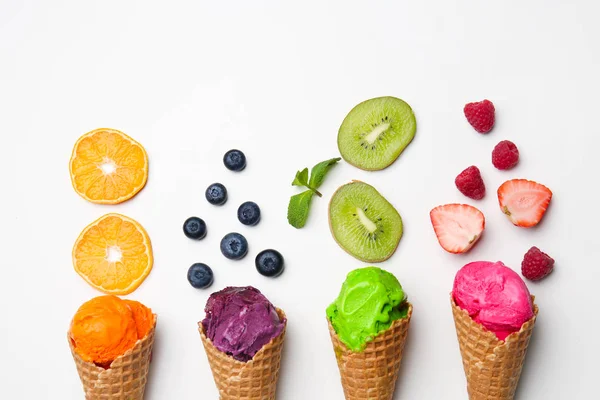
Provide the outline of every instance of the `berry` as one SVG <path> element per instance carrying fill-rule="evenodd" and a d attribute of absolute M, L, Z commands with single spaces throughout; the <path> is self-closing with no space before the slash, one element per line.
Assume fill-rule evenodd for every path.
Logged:
<path fill-rule="evenodd" d="M 227 190 L 224 185 L 218 183 L 214 183 L 209 186 L 206 190 L 205 195 L 206 198 L 209 203 L 215 205 L 223 205 L 227 200 Z"/>
<path fill-rule="evenodd" d="M 255 203 L 250 201 L 244 203 L 239 207 L 237 212 L 238 218 L 241 223 L 245 225 L 252 226 L 256 225 L 260 220 L 261 214 L 259 206 Z"/>
<path fill-rule="evenodd" d="M 493 103 L 488 100 L 482 100 L 484 101 L 465 104 L 464 113 L 468 121 L 478 133 L 488 133 L 493 128 L 495 121 L 495 109 Z"/>
<path fill-rule="evenodd" d="M 525 255 L 521 265 L 522 269 L 522 273 L 524 277 L 533 281 L 541 280 L 553 271 L 555 261 L 549 256 L 538 248 L 534 246 L 529 249 Z"/>
<path fill-rule="evenodd" d="M 242 151 L 233 149 L 228 151 L 224 156 L 223 161 L 226 168 L 233 171 L 242 171 L 246 166 L 246 157 Z"/>
<path fill-rule="evenodd" d="M 214 279 L 213 271 L 210 267 L 205 264 L 201 263 L 195 263 L 188 269 L 187 278 L 190 284 L 195 288 L 208 288 L 213 283 Z"/>
<path fill-rule="evenodd" d="M 507 170 L 512 168 L 518 163 L 519 159 L 519 152 L 515 144 L 507 140 L 505 140 L 498 143 L 494 148 L 492 152 L 492 162 L 495 167 L 500 170 Z"/>
<path fill-rule="evenodd" d="M 283 273 L 284 267 L 284 260 L 282 255 L 277 251 L 272 249 L 268 249 L 260 252 L 257 256 L 255 260 L 255 266 L 259 273 L 265 276 L 270 277 L 274 277 L 278 276 Z"/>
<path fill-rule="evenodd" d="M 439 206 L 430 211 L 430 217 L 435 233 L 440 244 L 446 251 L 457 254 L 467 252 L 479 239 L 485 227 L 485 218 L 482 212 L 476 208 L 468 205 L 460 204 L 449 204 Z"/>
<path fill-rule="evenodd" d="M 198 240 L 202 239 L 206 236 L 207 232 L 207 228 L 205 222 L 201 218 L 195 217 L 190 217 L 184 222 L 183 229 L 184 233 L 188 238 Z"/>
<path fill-rule="evenodd" d="M 481 176 L 480 171 L 476 166 L 470 166 L 459 174 L 455 179 L 455 184 L 459 191 L 464 195 L 470 198 L 475 200 L 479 200 L 483 198 L 485 194 L 485 186 Z"/>
<path fill-rule="evenodd" d="M 248 243 L 246 239 L 243 235 L 234 232 L 229 234 L 225 235 L 221 241 L 220 246 L 221 251 L 224 256 L 229 259 L 236 260 L 242 259 L 248 252 Z"/>
<path fill-rule="evenodd" d="M 500 186 L 497 193 L 500 207 L 503 213 L 506 214 L 514 225 L 528 228 L 537 225 L 543 217 L 552 197 L 552 192 L 545 186 L 535 182 L 523 179 L 515 179 L 507 181 Z"/>

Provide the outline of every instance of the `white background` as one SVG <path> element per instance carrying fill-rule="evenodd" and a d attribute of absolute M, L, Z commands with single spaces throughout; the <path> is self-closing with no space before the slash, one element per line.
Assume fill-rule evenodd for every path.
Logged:
<path fill-rule="evenodd" d="M 65 337 L 71 317 L 81 303 L 100 294 L 85 283 L 72 269 L 71 248 L 78 234 L 90 222 L 107 212 L 121 212 L 141 222 L 149 232 L 154 246 L 155 266 L 147 280 L 130 297 L 146 303 L 160 316 L 147 400 L 216 398 L 216 392 L 196 328 L 209 293 L 228 285 L 255 285 L 289 316 L 278 399 L 343 399 L 324 315 L 348 271 L 365 265 L 343 252 L 331 238 L 327 224 L 327 202 L 336 187 L 354 178 L 374 185 L 400 211 L 406 232 L 395 256 L 381 265 L 398 276 L 415 307 L 396 399 L 466 399 L 466 388 L 448 298 L 455 272 L 465 263 L 476 260 L 501 260 L 519 272 L 523 254 L 534 244 L 555 257 L 557 270 L 541 283 L 527 283 L 539 303 L 540 313 L 517 395 L 518 399 L 590 399 L 597 395 L 598 321 L 596 288 L 600 279 L 597 198 L 599 160 L 598 106 L 600 51 L 597 1 L 565 1 L 307 2 L 230 1 L 226 2 L 0 1 L 0 224 L 1 262 L 0 397 L 7 399 L 81 399 L 83 395 Z M 385 171 L 368 173 L 341 162 L 328 176 L 305 229 L 295 230 L 285 221 L 288 198 L 298 190 L 290 185 L 296 170 L 338 155 L 336 134 L 343 117 L 359 101 L 383 95 L 399 96 L 413 106 L 418 122 L 417 135 L 400 159 Z M 101 126 L 125 131 L 144 145 L 150 158 L 150 177 L 146 188 L 132 200 L 119 206 L 96 206 L 81 199 L 71 187 L 67 166 L 73 144 L 81 134 Z M 435 239 L 427 214 L 435 205 L 465 201 L 483 210 L 488 221 L 481 243 L 462 257 L 445 253 Z M 520 177 L 539 181 L 552 189 L 555 196 L 542 224 L 531 231 L 515 227 L 499 211 L 495 190 L 506 179 Z M 485 98 L 495 102 L 498 123 L 490 135 L 479 135 L 465 122 L 462 105 Z M 462 196 L 453 185 L 454 176 L 471 164 L 479 165 L 489 193 L 477 203 Z M 277 279 L 263 278 L 254 269 L 254 257 L 261 249 L 278 248 L 286 258 L 286 272 Z M 505 138 L 514 141 L 522 154 L 518 167 L 505 173 L 492 168 L 490 152 L 495 144 Z M 217 249 L 221 236 L 235 230 L 249 238 L 250 254 L 240 262 L 226 260 Z M 211 290 L 194 290 L 185 279 L 188 266 L 203 261 L 213 268 L 217 277 Z M 264 215 L 258 227 L 243 227 L 236 219 L 236 207 L 245 200 L 257 201 Z M 193 214 L 207 220 L 209 236 L 199 243 L 186 239 L 181 230 L 182 222 Z M 203 198 L 205 187 L 218 180 L 229 188 L 230 200 L 222 209 L 211 206 Z M 248 168 L 241 174 L 224 169 L 221 158 L 229 148 L 240 148 L 248 155 Z"/>

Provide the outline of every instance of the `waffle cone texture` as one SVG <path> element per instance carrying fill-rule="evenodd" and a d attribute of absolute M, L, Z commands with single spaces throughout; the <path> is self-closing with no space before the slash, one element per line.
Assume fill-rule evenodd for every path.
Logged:
<path fill-rule="evenodd" d="M 262 347 L 249 362 L 242 362 L 235 359 L 231 356 L 217 349 L 206 336 L 201 322 L 199 322 L 199 331 L 219 395 L 220 400 L 275 400 L 277 382 L 279 375 L 281 356 L 285 334 L 285 327 L 281 334 Z M 285 313 L 280 309 L 276 309 L 281 320 L 285 319 Z"/>
<path fill-rule="evenodd" d="M 84 361 L 77 353 L 69 337 L 68 340 L 80 379 L 83 385 L 86 400 L 142 400 L 146 386 L 155 334 L 156 322 L 155 314 L 153 327 L 144 339 L 138 340 L 134 347 L 115 359 L 107 370 L 92 363 Z"/>
<path fill-rule="evenodd" d="M 349 349 L 339 338 L 328 319 L 329 330 L 341 378 L 344 394 L 346 400 L 391 400 L 393 396 L 412 314 L 412 306 L 409 302 L 407 316 L 397 320 L 386 330 L 377 335 L 372 341 L 368 342 L 364 350 L 360 352 L 355 352 Z"/>
<path fill-rule="evenodd" d="M 457 306 L 451 294 L 451 303 L 462 360 L 467 382 L 467 389 L 470 400 L 513 400 L 521 373 L 527 350 L 538 312 L 538 307 L 534 303 L 534 315 L 530 320 L 523 324 L 520 330 L 510 335 L 503 341 L 499 340 L 494 333 L 487 330 L 481 325 L 473 320 L 466 311 Z"/>

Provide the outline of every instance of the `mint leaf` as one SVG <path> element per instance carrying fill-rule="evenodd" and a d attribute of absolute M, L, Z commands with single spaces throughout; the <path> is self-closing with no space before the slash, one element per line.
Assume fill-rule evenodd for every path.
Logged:
<path fill-rule="evenodd" d="M 299 229 L 303 227 L 307 221 L 312 197 L 314 193 L 310 190 L 307 190 L 291 197 L 288 207 L 288 215 L 287 213 L 288 222 L 294 227 Z"/>
<path fill-rule="evenodd" d="M 297 171 L 296 175 L 293 182 L 292 181 L 292 185 L 297 186 L 307 186 L 308 184 L 308 179 L 309 175 L 308 172 L 308 168 L 305 168 L 305 169 L 301 171 Z"/>
<path fill-rule="evenodd" d="M 341 160 L 341 158 L 332 158 L 334 159 L 327 160 L 317 164 L 312 168 L 310 176 L 310 180 L 308 186 L 317 189 L 321 186 L 327 173 L 337 162 Z"/>
<path fill-rule="evenodd" d="M 322 194 L 316 190 L 317 189 L 308 184 L 309 177 L 308 168 L 305 168 L 305 169 L 301 171 L 297 171 L 296 175 L 292 183 L 292 185 L 297 186 L 304 186 L 309 189 L 320 197 L 322 197 Z"/>

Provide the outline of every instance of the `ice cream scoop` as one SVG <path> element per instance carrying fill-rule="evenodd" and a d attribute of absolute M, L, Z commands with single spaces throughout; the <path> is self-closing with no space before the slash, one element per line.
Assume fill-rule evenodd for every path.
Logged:
<path fill-rule="evenodd" d="M 138 340 L 146 336 L 154 324 L 154 317 L 150 309 L 136 301 L 122 300 L 115 296 L 109 295 L 94 298 L 83 304 L 77 311 L 72 320 L 69 335 L 75 350 L 83 360 L 107 367 L 115 359 L 133 347 Z"/>
<path fill-rule="evenodd" d="M 326 310 L 327 316 L 340 340 L 353 351 L 361 351 L 367 342 L 372 340 L 379 333 L 389 328 L 395 320 L 406 317 L 408 308 L 406 300 L 406 295 L 397 279 L 393 274 L 376 267 L 367 267 L 351 271 L 348 275 L 337 298 Z"/>
<path fill-rule="evenodd" d="M 466 311 L 475 322 L 479 323 L 496 335 L 499 340 L 503 340 L 512 333 L 520 330 L 522 325 L 534 316 L 533 305 L 530 293 L 520 276 L 501 262 L 478 261 L 467 264 L 459 270 L 455 277 L 452 294 L 457 306 Z"/>
<path fill-rule="evenodd" d="M 219 350 L 230 355 L 237 360 L 247 362 L 266 344 L 281 334 L 285 326 L 285 318 L 281 319 L 274 305 L 256 288 L 250 286 L 246 287 L 229 287 L 210 295 L 205 308 L 206 316 L 202 323 L 203 329 L 206 336 L 213 344 Z"/>

